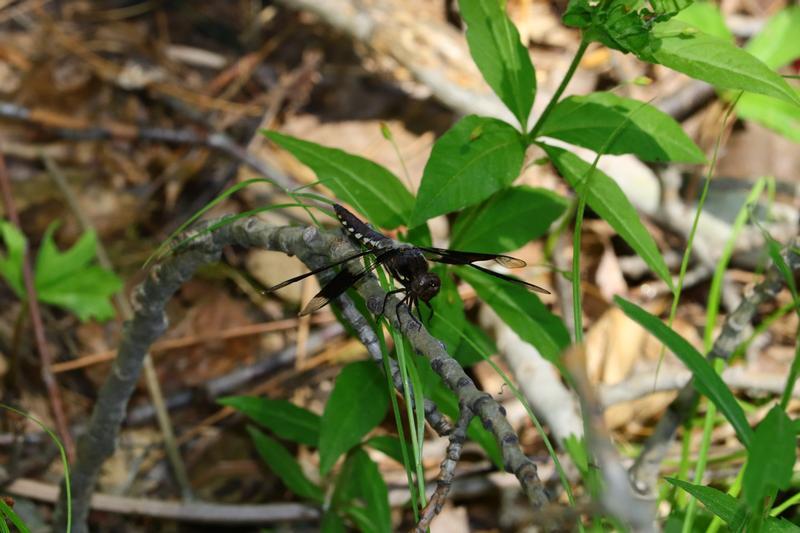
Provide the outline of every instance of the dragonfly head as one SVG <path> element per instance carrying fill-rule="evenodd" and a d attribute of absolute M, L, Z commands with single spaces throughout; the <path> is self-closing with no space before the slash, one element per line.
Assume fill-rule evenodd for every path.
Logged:
<path fill-rule="evenodd" d="M 426 273 L 416 277 L 411 285 L 411 292 L 417 297 L 425 302 L 427 302 L 439 293 L 441 282 L 439 278 L 436 274 L 431 272 L 426 272 Z"/>

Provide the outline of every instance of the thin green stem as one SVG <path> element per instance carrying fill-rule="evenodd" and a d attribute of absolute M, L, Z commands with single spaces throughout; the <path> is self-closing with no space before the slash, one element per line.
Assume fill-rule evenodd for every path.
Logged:
<path fill-rule="evenodd" d="M 589 44 L 588 40 L 582 39 L 578 49 L 575 54 L 569 67 L 562 80 L 545 109 L 539 117 L 530 133 L 529 137 L 532 141 L 541 129 L 550 114 L 571 80 L 580 62 L 586 51 Z"/>

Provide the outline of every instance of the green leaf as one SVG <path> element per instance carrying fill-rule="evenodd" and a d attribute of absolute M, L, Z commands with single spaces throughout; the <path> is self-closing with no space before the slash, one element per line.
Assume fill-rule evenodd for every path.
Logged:
<path fill-rule="evenodd" d="M 679 21 L 672 20 L 656 26 L 653 31 L 652 53 L 640 55 L 641 59 L 658 63 L 697 79 L 705 81 L 719 88 L 743 90 L 770 96 L 800 105 L 800 98 L 781 76 L 751 54 L 722 39 L 708 35 Z"/>
<path fill-rule="evenodd" d="M 321 523 L 321 533 L 347 533 L 347 528 L 343 520 L 334 509 L 327 509 L 323 515 Z"/>
<path fill-rule="evenodd" d="M 385 168 L 367 159 L 336 149 L 323 146 L 272 131 L 263 131 L 264 135 L 277 144 L 291 153 L 299 160 L 313 170 L 323 185 L 329 188 L 343 201 L 351 205 L 375 224 L 381 227 L 391 229 L 405 223 L 411 211 L 414 200 L 411 194 L 394 174 Z"/>
<path fill-rule="evenodd" d="M 319 440 L 321 417 L 288 401 L 251 396 L 233 396 L 218 399 L 219 404 L 232 407 L 273 432 L 278 436 L 284 439 L 303 444 L 316 447 Z"/>
<path fill-rule="evenodd" d="M 452 231 L 451 247 L 455 249 L 489 253 L 501 253 L 519 249 L 526 243 L 543 235 L 554 221 L 565 212 L 567 202 L 563 197 L 548 190 L 523 186 L 501 190 L 479 205 L 462 212 L 454 223 Z"/>
<path fill-rule="evenodd" d="M 800 143 L 800 106 L 759 94 L 749 93 L 743 93 L 736 106 L 736 113 L 740 118 L 753 121 L 775 131 L 788 139 Z"/>
<path fill-rule="evenodd" d="M 24 257 L 27 245 L 27 241 L 24 235 L 11 223 L 0 219 L 0 234 L 2 237 L 7 256 L 0 251 L 0 273 L 15 293 L 17 297 L 24 300 L 26 294 L 22 270 Z"/>
<path fill-rule="evenodd" d="M 103 321 L 113 317 L 115 312 L 109 298 L 122 288 L 122 282 L 114 273 L 92 264 L 95 258 L 97 242 L 94 231 L 86 231 L 74 246 L 65 252 L 59 252 L 52 236 L 58 224 L 52 223 L 46 231 L 36 260 L 35 273 L 35 281 L 38 299 L 43 302 L 65 308 L 74 313 L 83 321 L 93 317 Z"/>
<path fill-rule="evenodd" d="M 558 103 L 540 131 L 540 135 L 559 139 L 580 146 L 608 154 L 633 154 L 645 161 L 661 162 L 674 161 L 693 163 L 705 162 L 705 155 L 684 132 L 680 125 L 671 117 L 654 107 L 634 99 L 624 98 L 608 92 L 596 92 L 585 96 L 571 96 Z M 608 139 L 616 133 L 613 142 L 607 147 Z"/>
<path fill-rule="evenodd" d="M 749 456 L 742 483 L 745 500 L 753 511 L 759 514 L 762 510 L 764 497 L 773 496 L 778 489 L 788 488 L 791 482 L 793 467 L 796 460 L 796 435 L 791 421 L 779 405 L 775 405 L 755 430 L 751 445 L 748 446 Z"/>
<path fill-rule="evenodd" d="M 721 519 L 730 526 L 731 530 L 736 531 L 743 523 L 746 518 L 746 509 L 731 495 L 709 486 L 697 485 L 681 479 L 667 477 L 666 479 L 669 483 L 682 489 L 697 499 L 710 511 Z"/>
<path fill-rule="evenodd" d="M 431 335 L 442 341 L 451 355 L 464 367 L 471 366 L 482 359 L 480 354 L 476 352 L 464 338 L 465 335 L 478 342 L 478 346 L 484 346 L 489 354 L 494 352 L 491 341 L 474 333 L 464 311 L 464 303 L 458 293 L 458 289 L 446 269 L 441 265 L 436 267 L 434 271 L 442 281 L 439 293 L 431 302 L 434 314 L 429 327 Z"/>
<path fill-rule="evenodd" d="M 365 514 L 369 525 L 366 531 L 378 533 L 391 532 L 391 515 L 388 497 L 388 488 L 377 466 L 361 448 L 353 451 L 348 458 L 347 476 L 354 487 L 350 494 L 363 505 L 360 506 Z"/>
<path fill-rule="evenodd" d="M 659 319 L 638 306 L 619 297 L 615 297 L 615 302 L 626 315 L 638 323 L 657 338 L 675 354 L 686 366 L 692 373 L 696 389 L 711 400 L 723 414 L 733 427 L 740 441 L 749 449 L 753 439 L 753 432 L 748 423 L 741 407 L 720 377 L 706 359 L 687 341 L 667 326 Z"/>
<path fill-rule="evenodd" d="M 561 319 L 550 312 L 537 296 L 520 286 L 494 278 L 464 266 L 458 271 L 459 275 L 473 287 L 482 301 L 490 306 L 522 339 L 535 347 L 545 359 L 555 364 L 559 363 L 562 351 L 570 344 L 569 335 Z"/>
<path fill-rule="evenodd" d="M 253 426 L 248 426 L 247 430 L 251 437 L 259 454 L 268 466 L 293 493 L 300 497 L 321 503 L 324 499 L 323 491 L 306 477 L 296 459 L 277 441 L 266 435 Z"/>
<path fill-rule="evenodd" d="M 639 215 L 616 182 L 596 167 L 586 189 L 587 204 L 613 228 L 668 286 L 672 288 L 672 278 L 661 254 L 652 237 L 642 223 Z M 548 145 L 541 145 L 547 153 L 552 163 L 576 191 L 588 175 L 591 165 L 570 152 Z"/>
<path fill-rule="evenodd" d="M 764 523 L 764 527 L 762 531 L 765 533 L 796 533 L 800 532 L 800 527 L 797 525 L 783 518 L 768 517 Z"/>
<path fill-rule="evenodd" d="M 679 13 L 674 18 L 695 27 L 708 34 L 719 38 L 729 42 L 733 42 L 733 35 L 727 26 L 723 16 L 717 4 L 708 1 L 695 2 Z"/>
<path fill-rule="evenodd" d="M 424 170 L 416 204 L 408 227 L 420 225 L 432 217 L 455 211 L 479 202 L 511 184 L 519 175 L 524 157 L 526 145 L 519 133 L 508 124 L 495 119 L 471 115 L 462 119 L 437 140 Z"/>
<path fill-rule="evenodd" d="M 800 6 L 795 5 L 783 9 L 774 15 L 764 26 L 754 38 L 749 41 L 745 47 L 747 51 L 770 67 L 776 69 L 782 67 L 800 57 L 800 12 Z"/>
<path fill-rule="evenodd" d="M 403 461 L 401 443 L 398 437 L 387 435 L 380 435 L 368 439 L 364 444 L 383 453 L 397 462 L 402 465 Z"/>
<path fill-rule="evenodd" d="M 497 0 L 459 0 L 460 13 L 467 25 L 466 37 L 472 57 L 488 84 L 518 120 L 523 131 L 527 128 L 528 117 L 532 107 L 536 91 L 536 82 L 535 73 L 527 49 L 520 41 L 519 33 L 505 12 L 505 3 Z"/>
<path fill-rule="evenodd" d="M 329 471 L 339 457 L 361 441 L 360 439 L 384 419 L 388 406 L 388 399 L 385 379 L 372 361 L 360 361 L 344 367 L 338 377 L 322 417 L 321 430 L 319 442 L 320 460 L 320 472 L 324 475 Z"/>

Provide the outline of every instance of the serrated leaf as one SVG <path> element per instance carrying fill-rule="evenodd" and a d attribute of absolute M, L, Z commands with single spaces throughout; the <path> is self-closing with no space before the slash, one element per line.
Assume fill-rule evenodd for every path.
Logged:
<path fill-rule="evenodd" d="M 774 405 L 760 425 L 756 427 L 751 445 L 748 447 L 749 455 L 742 482 L 745 501 L 755 513 L 761 513 L 764 497 L 774 495 L 777 490 L 787 488 L 791 483 L 794 464 L 796 460 L 796 435 L 790 419 L 779 405 Z"/>
<path fill-rule="evenodd" d="M 559 102 L 555 107 L 540 131 L 540 135 L 555 138 L 605 154 L 633 154 L 645 161 L 662 162 L 671 161 L 693 163 L 705 162 L 705 155 L 688 136 L 673 118 L 654 107 L 634 99 L 621 97 L 609 92 L 596 92 L 585 96 L 571 96 Z M 616 135 L 611 144 L 607 144 L 612 135 Z"/>
<path fill-rule="evenodd" d="M 561 319 L 549 311 L 536 295 L 522 287 L 487 275 L 464 266 L 458 270 L 459 275 L 473 287 L 482 301 L 491 307 L 515 333 L 538 350 L 543 357 L 554 364 L 559 364 L 561 353 L 570 343 L 569 335 Z"/>
<path fill-rule="evenodd" d="M 408 227 L 418 226 L 432 217 L 452 212 L 477 203 L 511 184 L 519 175 L 524 157 L 526 145 L 519 133 L 509 125 L 496 119 L 471 115 L 462 119 L 436 141 L 424 171 L 416 203 Z M 474 136 L 475 130 L 480 129 L 480 135 Z"/>
<path fill-rule="evenodd" d="M 674 18 L 695 27 L 708 34 L 733 43 L 733 34 L 727 26 L 723 16 L 717 4 L 709 1 L 699 1 L 692 4 L 677 14 Z"/>
<path fill-rule="evenodd" d="M 296 459 L 277 441 L 266 435 L 253 426 L 248 426 L 247 430 L 250 435 L 259 454 L 269 467 L 293 493 L 300 497 L 322 503 L 324 499 L 323 491 L 306 477 Z"/>
<path fill-rule="evenodd" d="M 322 417 L 319 445 L 320 457 L 320 472 L 324 475 L 329 471 L 339 457 L 361 441 L 361 438 L 377 425 L 385 416 L 388 408 L 388 398 L 385 379 L 372 361 L 360 361 L 344 367 L 338 376 Z"/>
<path fill-rule="evenodd" d="M 2 238 L 7 255 L 0 252 L 0 273 L 12 289 L 18 298 L 25 300 L 25 290 L 22 269 L 24 257 L 27 245 L 27 241 L 24 235 L 11 223 L 0 219 L 0 234 Z"/>
<path fill-rule="evenodd" d="M 672 278 L 661 254 L 652 237 L 643 224 L 637 212 L 616 182 L 596 167 L 586 189 L 587 204 L 615 230 L 668 286 L 672 288 Z M 575 190 L 581 186 L 587 175 L 591 165 L 570 152 L 548 145 L 541 145 L 558 171 Z"/>
<path fill-rule="evenodd" d="M 321 417 L 288 401 L 251 396 L 233 396 L 218 399 L 219 404 L 232 407 L 261 425 L 269 429 L 281 438 L 310 446 L 317 446 L 319 439 Z"/>
<path fill-rule="evenodd" d="M 742 409 L 731 392 L 707 360 L 687 341 L 667 326 L 659 319 L 638 306 L 619 297 L 615 297 L 614 301 L 628 317 L 632 319 L 656 337 L 678 357 L 692 373 L 696 389 L 712 401 L 733 427 L 739 439 L 748 450 L 753 440 L 753 432 L 749 425 Z"/>
<path fill-rule="evenodd" d="M 796 105 L 764 95 L 751 93 L 744 93 L 739 99 L 736 106 L 736 113 L 740 118 L 753 121 L 773 130 L 791 140 L 800 143 L 800 106 Z"/>
<path fill-rule="evenodd" d="M 671 20 L 654 27 L 651 44 L 652 52 L 640 58 L 656 62 L 692 77 L 709 83 L 719 88 L 741 90 L 768 95 L 800 106 L 800 98 L 781 76 L 751 54 L 722 39 L 703 33 L 681 21 Z"/>
<path fill-rule="evenodd" d="M 794 5 L 783 9 L 770 18 L 761 30 L 745 45 L 745 50 L 762 61 L 771 68 L 780 68 L 800 57 L 800 10 L 800 6 Z"/>
<path fill-rule="evenodd" d="M 536 82 L 535 73 L 526 47 L 521 43 L 518 31 L 505 12 L 504 3 L 493 0 L 459 0 L 460 13 L 467 26 L 466 36 L 472 57 L 488 84 L 518 120 L 523 131 L 527 128 L 528 117 L 532 107 L 536 91 Z"/>
<path fill-rule="evenodd" d="M 381 227 L 391 229 L 406 223 L 414 202 L 412 194 L 407 190 L 396 176 L 387 169 L 367 159 L 336 149 L 323 146 L 272 131 L 264 131 L 265 136 L 294 155 L 299 160 L 313 170 L 323 185 L 331 189 L 339 199 L 351 205 L 375 224 Z"/>
<path fill-rule="evenodd" d="M 453 225 L 451 243 L 453 249 L 490 253 L 502 253 L 518 249 L 528 242 L 542 236 L 554 221 L 564 213 L 567 202 L 563 197 L 549 190 L 524 186 L 519 186 L 501 190 L 479 205 L 468 209 L 460 214 Z"/>
<path fill-rule="evenodd" d="M 111 296 L 122 288 L 122 281 L 112 272 L 91 264 L 95 258 L 97 242 L 94 231 L 86 231 L 73 247 L 64 252 L 59 251 L 52 236 L 58 224 L 54 223 L 47 228 L 36 260 L 35 271 L 35 282 L 38 300 L 65 308 L 74 313 L 83 321 L 93 317 L 99 320 L 105 320 L 113 317 L 115 312 L 110 300 Z"/>
<path fill-rule="evenodd" d="M 697 485 L 684 480 L 666 477 L 666 481 L 684 490 L 702 503 L 708 510 L 721 519 L 735 531 L 738 525 L 740 527 L 746 517 L 746 510 L 733 496 L 712 487 Z"/>

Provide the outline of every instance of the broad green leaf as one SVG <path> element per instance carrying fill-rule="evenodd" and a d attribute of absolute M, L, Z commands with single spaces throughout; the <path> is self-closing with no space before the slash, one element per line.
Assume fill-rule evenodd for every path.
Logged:
<path fill-rule="evenodd" d="M 742 90 L 771 96 L 800 106 L 800 98 L 781 76 L 751 54 L 722 39 L 703 33 L 679 21 L 671 20 L 655 26 L 651 43 L 652 52 L 640 58 L 658 63 L 697 79 L 705 81 L 719 88 Z"/>
<path fill-rule="evenodd" d="M 749 41 L 745 47 L 747 51 L 771 68 L 779 68 L 791 62 L 800 57 L 800 6 L 795 5 L 783 9 L 774 15 L 754 38 Z"/>
<path fill-rule="evenodd" d="M 797 525 L 783 518 L 768 517 L 764 523 L 763 533 L 800 533 L 800 526 Z"/>
<path fill-rule="evenodd" d="M 613 228 L 668 286 L 672 287 L 672 278 L 661 254 L 652 237 L 642 223 L 639 215 L 616 182 L 600 170 L 595 168 L 586 190 L 587 204 Z M 553 146 L 541 145 L 558 171 L 576 191 L 581 185 L 588 175 L 591 165 L 570 152 Z"/>
<path fill-rule="evenodd" d="M 339 457 L 360 442 L 362 438 L 384 418 L 388 407 L 388 399 L 385 379 L 372 361 L 360 361 L 344 367 L 338 376 L 322 417 L 319 445 L 320 459 L 320 472 L 324 475 L 329 471 Z"/>
<path fill-rule="evenodd" d="M 251 396 L 232 396 L 219 399 L 218 404 L 232 407 L 273 432 L 278 436 L 284 439 L 303 444 L 316 447 L 319 440 L 321 417 L 288 401 Z"/>
<path fill-rule="evenodd" d="M 567 202 L 563 197 L 549 190 L 524 186 L 519 186 L 501 190 L 479 205 L 463 211 L 458 217 L 453 225 L 451 244 L 452 249 L 491 253 L 502 253 L 518 249 L 528 242 L 542 236 L 554 221 L 564 213 Z"/>
<path fill-rule="evenodd" d="M 756 427 L 751 445 L 747 447 L 749 451 L 748 461 L 742 481 L 744 497 L 748 504 L 756 513 L 761 512 L 764 497 L 774 495 L 777 490 L 787 488 L 791 482 L 794 464 L 796 460 L 796 435 L 790 419 L 779 405 L 775 405 L 760 424 Z"/>
<path fill-rule="evenodd" d="M 50 225 L 46 231 L 36 260 L 35 273 L 35 281 L 38 299 L 43 302 L 65 308 L 74 313 L 83 321 L 93 317 L 102 320 L 111 318 L 116 314 L 109 298 L 122 288 L 122 281 L 112 272 L 91 264 L 95 260 L 96 246 L 96 237 L 93 231 L 85 232 L 73 247 L 64 252 L 58 251 L 52 236 L 58 224 L 54 223 Z"/>
<path fill-rule="evenodd" d="M 737 115 L 741 118 L 753 121 L 773 130 L 791 140 L 800 143 L 800 106 L 759 94 L 749 93 L 743 93 L 738 102 L 736 108 Z"/>
<path fill-rule="evenodd" d="M 324 513 L 321 522 L 320 529 L 322 533 L 347 533 L 347 528 L 344 522 L 335 509 L 328 508 Z"/>
<path fill-rule="evenodd" d="M 533 104 L 536 91 L 536 82 L 535 73 L 526 47 L 521 43 L 518 31 L 505 12 L 505 3 L 497 0 L 459 0 L 460 13 L 467 25 L 466 37 L 472 57 L 488 84 L 518 120 L 523 131 L 527 128 L 528 117 Z"/>
<path fill-rule="evenodd" d="M 609 92 L 596 92 L 585 96 L 571 96 L 558 103 L 540 131 L 540 135 L 555 138 L 599 152 L 603 151 L 607 154 L 633 154 L 645 161 L 661 162 L 674 161 L 693 163 L 705 162 L 705 155 L 686 134 L 681 127 L 673 118 L 654 107 L 634 99 L 621 97 Z M 607 146 L 608 139 L 615 135 L 613 142 Z"/>
<path fill-rule="evenodd" d="M 753 440 L 753 432 L 748 423 L 742 409 L 731 392 L 711 365 L 690 343 L 667 326 L 659 319 L 638 306 L 619 297 L 615 297 L 615 302 L 627 316 L 638 323 L 657 338 L 677 356 L 687 367 L 692 373 L 696 389 L 711 400 L 732 425 L 740 441 L 749 449 Z"/>
<path fill-rule="evenodd" d="M 388 533 L 392 532 L 390 507 L 388 497 L 388 489 L 376 463 L 360 448 L 353 451 L 348 461 L 352 466 L 347 473 L 352 476 L 352 481 L 357 487 L 357 497 L 363 504 L 364 512 L 368 515 L 371 526 L 370 530 L 379 533 Z"/>
<path fill-rule="evenodd" d="M 365 445 L 382 452 L 402 465 L 403 461 L 401 443 L 398 437 L 387 435 L 379 435 L 366 440 Z"/>
<path fill-rule="evenodd" d="M 524 157 L 526 145 L 519 133 L 514 128 L 499 120 L 471 115 L 462 119 L 436 141 L 424 171 L 416 203 L 408 225 L 414 227 L 423 223 L 432 217 L 452 212 L 477 203 L 511 184 L 519 175 Z"/>
<path fill-rule="evenodd" d="M 372 222 L 381 227 L 391 229 L 405 223 L 411 211 L 414 200 L 411 194 L 394 174 L 385 168 L 367 159 L 336 149 L 323 146 L 272 131 L 265 131 L 264 134 L 271 140 L 294 155 L 299 160 L 313 170 L 324 186 L 332 190 L 339 199 L 351 205 Z"/>
<path fill-rule="evenodd" d="M 483 302 L 491 307 L 522 339 L 535 347 L 545 359 L 555 364 L 559 362 L 561 353 L 570 343 L 569 335 L 561 319 L 550 312 L 537 296 L 522 287 L 490 276 L 466 267 L 458 269 L 458 274 L 474 288 Z"/>
<path fill-rule="evenodd" d="M 686 23 L 708 34 L 719 38 L 729 42 L 733 42 L 733 34 L 727 26 L 723 16 L 717 4 L 709 1 L 699 1 L 693 3 L 674 17 L 675 19 Z"/>
<path fill-rule="evenodd" d="M 746 509 L 731 495 L 709 486 L 697 485 L 681 479 L 666 477 L 666 481 L 682 489 L 700 501 L 708 510 L 721 519 L 735 531 L 740 527 L 746 517 Z"/>
<path fill-rule="evenodd" d="M 300 497 L 321 503 L 324 499 L 323 491 L 306 477 L 296 459 L 277 441 L 268 436 L 253 426 L 248 426 L 247 430 L 251 437 L 259 454 L 268 466 L 293 493 Z"/>
<path fill-rule="evenodd" d="M 23 277 L 22 270 L 24 256 L 27 245 L 27 241 L 24 235 L 11 223 L 0 219 L 0 234 L 2 237 L 5 250 L 7 254 L 0 252 L 0 273 L 15 293 L 17 297 L 24 300 L 26 294 Z"/>
<path fill-rule="evenodd" d="M 439 293 L 431 302 L 434 314 L 429 326 L 430 333 L 445 344 L 449 353 L 465 368 L 474 364 L 481 360 L 481 357 L 464 337 L 466 336 L 479 346 L 483 346 L 488 353 L 493 353 L 494 349 L 487 337 L 476 332 L 464 313 L 464 303 L 458 293 L 458 289 L 444 266 L 437 266 L 434 271 L 442 281 Z"/>

